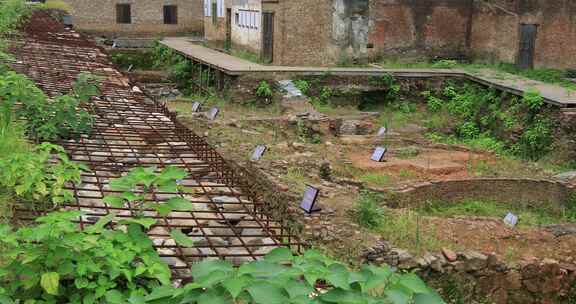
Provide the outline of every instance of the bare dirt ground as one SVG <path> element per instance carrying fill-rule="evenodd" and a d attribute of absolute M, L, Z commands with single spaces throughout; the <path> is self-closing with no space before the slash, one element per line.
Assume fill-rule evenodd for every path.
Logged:
<path fill-rule="evenodd" d="M 384 139 L 375 139 L 373 135 L 335 137 L 325 132 L 319 144 L 306 143 L 299 139 L 297 127 L 289 122 L 287 116 L 277 107 L 263 109 L 221 104 L 223 113 L 216 122 L 205 123 L 199 127 L 196 118 L 190 117 L 189 122 L 192 127 L 208 136 L 210 140 L 227 158 L 240 162 L 247 161 L 255 145 L 264 143 L 269 146 L 269 150 L 257 165 L 284 190 L 300 196 L 307 183 L 317 185 L 321 190 L 320 203 L 334 213 L 329 217 L 333 228 L 329 228 L 327 233 L 330 237 L 323 241 L 327 249 L 341 257 L 357 256 L 363 246 L 369 245 L 379 238 L 388 237 L 375 232 L 368 232 L 351 221 L 350 212 L 359 197 L 359 188 L 346 183 L 333 182 L 337 180 L 361 182 L 374 188 L 385 189 L 427 181 L 481 177 L 516 177 L 549 178 L 553 173 L 544 167 L 479 151 L 471 151 L 459 146 L 439 145 L 426 140 L 421 127 L 410 126 L 394 130 Z M 487 253 L 494 253 L 511 262 L 536 258 L 550 258 L 565 262 L 574 262 L 576 258 L 576 235 L 558 237 L 538 227 L 521 227 L 512 229 L 505 225 L 500 218 L 482 218 L 468 217 L 444 218 L 423 216 L 421 230 L 435 239 L 426 249 L 438 250 L 444 247 L 460 250 L 469 249 Z M 389 149 L 385 162 L 379 163 L 370 160 L 373 148 L 383 144 Z M 319 167 L 324 162 L 329 162 L 332 169 L 333 181 L 327 181 L 319 178 Z M 174 102 L 169 105 L 186 118 L 189 104 Z M 377 122 L 368 122 L 376 128 Z"/>

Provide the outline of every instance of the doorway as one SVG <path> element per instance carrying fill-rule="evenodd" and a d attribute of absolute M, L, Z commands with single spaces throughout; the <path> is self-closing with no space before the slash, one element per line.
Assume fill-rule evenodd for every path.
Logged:
<path fill-rule="evenodd" d="M 269 63 L 273 62 L 273 58 L 274 54 L 273 50 L 274 40 L 273 42 L 274 24 L 274 12 L 262 12 L 262 50 L 261 57 L 263 61 Z"/>
<path fill-rule="evenodd" d="M 227 8 L 226 13 L 226 26 L 225 49 L 229 51 L 230 49 L 231 51 L 232 43 L 232 37 L 231 39 L 232 33 L 232 10 L 231 8 Z"/>
<path fill-rule="evenodd" d="M 518 68 L 523 69 L 529 69 L 533 68 L 534 64 L 534 59 L 536 42 L 538 25 L 534 24 L 521 24 L 520 27 L 519 48 L 517 60 L 517 64 Z"/>

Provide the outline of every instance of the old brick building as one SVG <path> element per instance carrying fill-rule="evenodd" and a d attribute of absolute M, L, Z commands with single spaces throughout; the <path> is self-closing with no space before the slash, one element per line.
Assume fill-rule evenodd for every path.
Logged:
<path fill-rule="evenodd" d="M 210 40 L 228 41 L 234 46 L 243 47 L 273 59 L 273 63 L 287 65 L 330 65 L 342 60 L 357 59 L 361 60 L 381 56 L 469 57 L 477 59 L 515 63 L 519 61 L 526 66 L 572 68 L 576 67 L 576 1 L 566 0 L 331 0 L 205 0 L 209 5 L 222 6 L 222 14 L 216 18 L 205 17 L 206 37 Z M 248 13 L 255 17 L 244 17 Z"/>
<path fill-rule="evenodd" d="M 201 0 L 87 0 L 64 0 L 71 8 L 75 26 L 79 29 L 96 33 L 129 36 L 143 36 L 163 34 L 168 35 L 182 33 L 202 32 L 203 28 L 202 18 L 203 14 L 203 4 Z"/>

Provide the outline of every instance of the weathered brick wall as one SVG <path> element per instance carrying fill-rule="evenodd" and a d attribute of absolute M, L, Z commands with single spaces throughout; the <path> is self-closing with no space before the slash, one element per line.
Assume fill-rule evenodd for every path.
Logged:
<path fill-rule="evenodd" d="M 225 0 L 224 3 L 225 8 L 225 13 L 223 17 L 217 17 L 215 24 L 212 17 L 203 17 L 204 25 L 204 36 L 208 41 L 221 43 L 226 40 L 226 27 L 227 23 L 226 18 L 226 10 L 232 7 L 232 0 Z M 233 17 L 231 21 L 234 21 Z"/>
<path fill-rule="evenodd" d="M 316 0 L 312 1 L 306 0 L 283 0 L 278 3 L 263 3 L 265 11 L 271 11 L 275 12 L 274 31 L 274 64 L 287 65 L 325 65 L 333 63 L 335 59 L 333 55 L 334 51 L 330 46 L 330 33 L 332 25 L 331 4 L 332 0 Z"/>
<path fill-rule="evenodd" d="M 96 1 L 92 0 L 65 0 L 72 8 L 71 12 L 76 28 L 87 31 L 97 33 L 130 36 L 160 35 L 181 33 L 202 32 L 203 26 L 203 4 L 202 0 L 100 0 Z M 132 24 L 118 24 L 116 21 L 116 4 L 127 3 L 131 4 Z M 163 5 L 178 5 L 178 24 L 164 24 L 163 11 Z"/>
<path fill-rule="evenodd" d="M 480 1 L 476 5 L 472 23 L 471 48 L 472 53 L 475 57 L 494 61 L 515 62 L 518 51 L 519 41 L 519 28 L 522 23 L 539 24 L 536 43 L 535 62 L 535 67 L 576 68 L 576 12 L 576 1 L 570 0 L 498 0 L 495 5 Z"/>
<path fill-rule="evenodd" d="M 472 0 L 372 0 L 370 8 L 370 18 L 373 22 L 369 38 L 374 47 L 371 52 L 372 55 L 387 55 L 393 53 L 402 53 L 411 52 L 431 56 L 455 56 L 466 52 L 466 48 L 469 30 L 469 23 L 472 7 Z"/>

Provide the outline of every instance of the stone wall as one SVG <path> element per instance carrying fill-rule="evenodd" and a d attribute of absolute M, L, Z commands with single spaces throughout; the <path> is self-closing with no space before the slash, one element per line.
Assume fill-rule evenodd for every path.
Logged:
<path fill-rule="evenodd" d="M 391 203 L 394 207 L 414 207 L 427 202 L 425 201 L 439 201 L 449 203 L 456 203 L 466 200 L 472 199 L 490 201 L 513 204 L 523 204 L 533 206 L 546 206 L 547 208 L 554 207 L 559 210 L 570 201 L 571 197 L 575 192 L 574 187 L 568 184 L 560 182 L 546 180 L 516 179 L 501 178 L 497 179 L 471 179 L 440 181 L 429 182 L 410 186 L 410 187 L 393 191 L 393 197 Z"/>
<path fill-rule="evenodd" d="M 402 270 L 411 271 L 415 270 L 428 282 L 442 290 L 450 278 L 454 281 L 451 289 L 457 288 L 461 290 L 463 303 L 527 304 L 560 303 L 571 303 L 576 297 L 576 265 L 560 263 L 552 259 L 536 260 L 525 260 L 510 266 L 493 255 L 488 255 L 474 251 L 455 252 L 445 249 L 437 253 L 428 253 L 421 257 L 416 257 L 404 250 L 394 247 L 385 241 L 381 241 L 363 253 L 364 262 L 379 264 L 387 264 Z M 455 291 L 443 290 L 448 294 Z"/>
<path fill-rule="evenodd" d="M 194 33 L 202 32 L 203 26 L 203 5 L 202 0 L 102 0 L 96 1 L 92 0 L 64 0 L 72 9 L 71 13 L 76 28 L 80 30 L 101 34 L 119 36 L 137 36 L 160 35 L 171 35 L 181 33 Z M 120 24 L 116 22 L 116 4 L 131 4 L 131 12 L 132 22 L 129 24 Z M 176 5 L 178 8 L 178 24 L 164 24 L 163 5 Z"/>
<path fill-rule="evenodd" d="M 521 24 L 538 24 L 538 30 L 536 42 L 534 63 L 536 67 L 576 68 L 576 43 L 576 2 L 571 0 L 499 0 L 495 1 L 476 1 L 472 23 L 471 44 L 471 51 L 475 57 L 491 61 L 500 61 L 514 63 L 518 52 L 519 42 L 519 29 Z"/>

